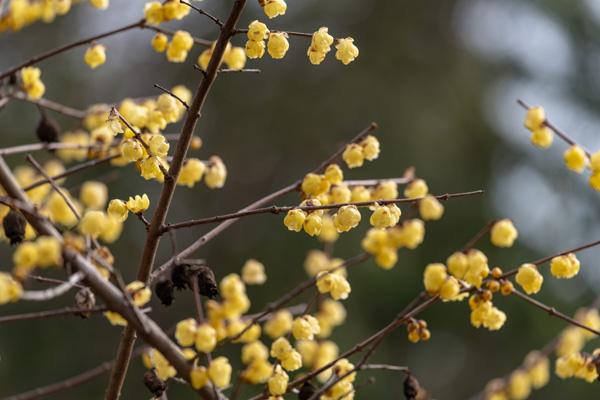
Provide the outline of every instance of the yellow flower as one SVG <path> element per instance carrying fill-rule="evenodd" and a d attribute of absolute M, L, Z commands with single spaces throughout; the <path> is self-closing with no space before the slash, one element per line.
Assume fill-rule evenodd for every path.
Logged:
<path fill-rule="evenodd" d="M 429 189 L 427 183 L 422 179 L 416 179 L 408 184 L 404 191 L 404 197 L 414 199 L 425 197 L 428 193 Z"/>
<path fill-rule="evenodd" d="M 267 360 L 269 356 L 269 351 L 267 347 L 261 342 L 259 340 L 246 344 L 242 348 L 241 352 L 241 356 L 242 362 L 246 365 L 259 360 Z"/>
<path fill-rule="evenodd" d="M 439 292 L 442 286 L 446 280 L 448 276 L 446 272 L 446 268 L 443 264 L 439 263 L 434 263 L 426 266 L 424 273 L 424 284 L 426 291 L 433 294 Z"/>
<path fill-rule="evenodd" d="M 457 278 L 462 279 L 467 271 L 469 267 L 467 255 L 461 252 L 456 252 L 449 256 L 446 262 L 448 268 L 448 272 Z"/>
<path fill-rule="evenodd" d="M 79 230 L 82 234 L 86 235 L 90 235 L 91 237 L 96 238 L 107 228 L 107 217 L 105 213 L 101 211 L 87 211 L 80 220 L 79 225 Z"/>
<path fill-rule="evenodd" d="M 578 274 L 580 267 L 580 263 L 575 254 L 569 253 L 570 254 L 554 257 L 551 261 L 551 274 L 557 278 L 571 278 Z"/>
<path fill-rule="evenodd" d="M 217 331 L 209 324 L 205 323 L 198 326 L 196 330 L 195 343 L 196 350 L 206 353 L 212 352 L 216 346 L 217 340 Z"/>
<path fill-rule="evenodd" d="M 568 169 L 572 170 L 578 173 L 582 173 L 586 166 L 587 166 L 588 160 L 587 156 L 582 148 L 576 145 L 574 145 L 565 151 L 564 156 L 564 161 Z"/>
<path fill-rule="evenodd" d="M 330 193 L 330 203 L 346 203 L 351 201 L 351 192 L 348 186 L 342 183 L 332 187 Z"/>
<path fill-rule="evenodd" d="M 268 380 L 268 389 L 270 394 L 276 396 L 283 395 L 286 393 L 289 380 L 287 373 L 280 367 L 282 366 L 277 365 L 274 370 L 273 374 Z"/>
<path fill-rule="evenodd" d="M 338 185 L 342 183 L 344 178 L 342 169 L 336 164 L 329 164 L 325 170 L 324 175 L 325 179 L 327 179 L 331 184 Z"/>
<path fill-rule="evenodd" d="M 342 275 L 338 273 L 329 273 L 324 271 L 319 273 L 316 278 L 317 278 L 316 284 L 318 289 L 320 293 L 329 293 L 334 300 L 346 299 L 351 291 L 351 287 L 349 283 L 346 278 Z"/>
<path fill-rule="evenodd" d="M 518 370 L 512 373 L 508 381 L 508 391 L 512 399 L 519 400 L 525 399 L 529 397 L 531 390 L 531 383 L 528 375 L 526 371 Z"/>
<path fill-rule="evenodd" d="M 245 53 L 247 57 L 251 59 L 262 58 L 265 52 L 266 45 L 264 41 L 260 41 L 248 40 L 245 46 Z"/>
<path fill-rule="evenodd" d="M 90 0 L 90 4 L 94 7 L 98 9 L 103 10 L 107 9 L 109 5 L 109 0 Z"/>
<path fill-rule="evenodd" d="M 133 139 L 127 139 L 121 143 L 120 148 L 121 154 L 127 161 L 132 162 L 140 160 L 144 155 L 145 151 L 143 147 L 137 140 Z"/>
<path fill-rule="evenodd" d="M 107 222 L 107 228 L 100 234 L 100 239 L 106 243 L 114 243 L 118 239 L 122 232 L 123 226 L 122 221 L 112 216 L 108 215 Z"/>
<path fill-rule="evenodd" d="M 546 118 L 544 109 L 540 106 L 535 106 L 537 107 L 532 107 L 527 110 L 526 116 L 524 122 L 524 126 L 528 129 L 532 131 L 539 128 L 543 126 Z"/>
<path fill-rule="evenodd" d="M 349 168 L 355 168 L 363 166 L 365 156 L 364 156 L 362 148 L 360 145 L 352 143 L 347 146 L 342 155 L 343 159 L 346 163 Z"/>
<path fill-rule="evenodd" d="M 107 210 L 109 216 L 118 220 L 122 222 L 126 220 L 128 216 L 128 211 L 127 204 L 123 201 L 119 199 L 112 199 L 109 203 Z"/>
<path fill-rule="evenodd" d="M 195 343 L 197 330 L 198 329 L 196 321 L 192 318 L 188 318 L 177 323 L 175 333 L 175 337 L 180 346 L 189 347 Z"/>
<path fill-rule="evenodd" d="M 544 126 L 540 126 L 540 127 L 533 129 L 530 139 L 532 144 L 540 148 L 545 149 L 549 148 L 553 142 L 553 132 L 548 127 Z"/>
<path fill-rule="evenodd" d="M 89 47 L 86 51 L 84 57 L 85 62 L 90 68 L 94 69 L 101 65 L 105 63 L 106 59 L 106 49 L 104 45 L 96 44 Z"/>
<path fill-rule="evenodd" d="M 152 39 L 151 41 L 151 45 L 153 49 L 157 52 L 161 53 L 165 51 L 167 47 L 168 43 L 168 38 L 165 34 L 161 33 L 157 33 Z"/>
<path fill-rule="evenodd" d="M 60 138 L 61 143 L 69 144 L 78 145 L 82 147 L 89 145 L 89 138 L 88 134 L 84 131 L 78 130 L 80 131 L 68 132 L 64 133 Z M 57 156 L 62 160 L 66 162 L 73 161 L 81 161 L 87 157 L 87 151 L 85 148 L 81 149 L 75 149 L 61 149 L 57 150 Z"/>
<path fill-rule="evenodd" d="M 230 51 L 227 51 L 224 55 L 223 60 L 227 65 L 229 69 L 234 70 L 241 70 L 245 67 L 246 61 L 246 56 L 245 49 L 240 47 L 232 47 Z"/>
<path fill-rule="evenodd" d="M 291 209 L 286 215 L 284 219 L 284 224 L 288 229 L 288 230 L 297 232 L 301 231 L 306 218 L 306 214 L 303 210 L 297 209 Z"/>
<path fill-rule="evenodd" d="M 264 265 L 258 261 L 254 259 L 247 260 L 242 268 L 242 279 L 246 284 L 255 285 L 259 285 L 265 283 L 267 278 L 264 270 Z"/>
<path fill-rule="evenodd" d="M 292 326 L 292 317 L 291 313 L 287 310 L 279 310 L 266 322 L 264 326 L 264 330 L 267 335 L 272 338 L 277 338 L 282 336 L 286 334 L 291 330 Z"/>
<path fill-rule="evenodd" d="M 62 261 L 62 248 L 61 244 L 57 238 L 50 236 L 41 236 L 36 239 L 37 255 L 37 265 L 42 268 L 54 266 L 59 266 Z"/>
<path fill-rule="evenodd" d="M 200 160 L 196 158 L 191 158 L 186 160 L 181 169 L 180 174 L 178 178 L 178 184 L 187 186 L 192 187 L 201 180 L 204 174 L 206 167 L 204 163 Z"/>
<path fill-rule="evenodd" d="M 169 0 L 163 4 L 163 8 L 165 17 L 165 20 L 180 20 L 187 16 L 191 10 L 190 7 L 185 4 L 181 3 L 177 0 Z"/>
<path fill-rule="evenodd" d="M 397 198 L 398 196 L 397 184 L 393 181 L 382 181 L 374 188 L 371 194 L 371 200 L 389 200 Z"/>
<path fill-rule="evenodd" d="M 144 282 L 138 281 L 133 281 L 126 286 L 127 291 L 129 292 L 132 297 L 133 303 L 136 307 L 141 307 L 149 302 L 152 294 L 149 288 L 145 286 Z"/>
<path fill-rule="evenodd" d="M 287 9 L 287 5 L 284 0 L 263 0 L 265 1 L 261 4 L 266 15 L 271 19 L 279 15 L 284 15 Z"/>
<path fill-rule="evenodd" d="M 66 202 L 61 195 L 54 191 L 50 195 L 47 203 L 47 207 L 49 215 L 51 220 L 66 226 L 72 226 L 77 222 L 77 218 L 73 212 L 69 207 Z"/>
<path fill-rule="evenodd" d="M 334 242 L 338 239 L 339 235 L 336 229 L 332 218 L 327 214 L 321 217 L 321 231 L 319 235 L 319 240 L 330 243 L 330 242 Z"/>
<path fill-rule="evenodd" d="M 511 247 L 518 236 L 518 232 L 511 221 L 508 219 L 503 219 L 496 222 L 493 226 L 490 232 L 491 236 L 490 239 L 493 245 L 500 247 Z"/>
<path fill-rule="evenodd" d="M 440 203 L 438 199 L 430 195 L 426 195 L 423 199 L 419 201 L 419 211 L 421 216 L 423 220 L 436 220 L 440 219 L 443 215 L 444 211 L 444 206 Z"/>
<path fill-rule="evenodd" d="M 539 272 L 534 264 L 523 264 L 519 269 L 515 279 L 527 294 L 534 294 L 540 291 L 543 281 L 543 276 Z"/>
<path fill-rule="evenodd" d="M 209 160 L 205 174 L 204 178 L 207 186 L 212 189 L 216 188 L 220 188 L 224 186 L 227 176 L 227 170 L 225 165 L 219 156 L 212 156 Z"/>
<path fill-rule="evenodd" d="M 141 195 L 143 196 L 137 195 L 134 197 L 129 197 L 129 198 L 126 204 L 128 210 L 136 214 L 141 213 L 146 210 L 147 210 L 150 204 L 149 197 L 145 194 Z"/>
<path fill-rule="evenodd" d="M 34 67 L 26 67 L 20 70 L 22 85 L 23 89 L 31 99 L 38 99 L 42 97 L 45 91 L 45 86 L 41 80 L 41 69 Z"/>
<path fill-rule="evenodd" d="M 163 8 L 161 3 L 157 1 L 152 1 L 145 4 L 144 7 L 144 18 L 146 18 L 146 23 L 150 25 L 158 25 L 165 20 L 165 16 Z M 156 50 L 163 52 L 164 50 Z M 154 45 L 151 46 L 154 47 Z"/>
<path fill-rule="evenodd" d="M 208 375 L 211 381 L 219 388 L 223 388 L 229 385 L 231 378 L 232 368 L 227 358 L 221 356 L 216 358 L 209 364 L 208 371 Z"/>
<path fill-rule="evenodd" d="M 391 227 L 397 224 L 399 220 L 401 213 L 400 209 L 394 204 L 387 206 L 382 206 L 376 205 L 374 210 L 370 218 L 370 224 L 376 228 L 384 228 Z"/>
<path fill-rule="evenodd" d="M 377 159 L 379 155 L 380 151 L 380 144 L 377 138 L 373 135 L 369 135 L 363 139 L 360 143 L 363 149 L 363 154 L 366 160 L 371 161 Z"/>
<path fill-rule="evenodd" d="M 261 41 L 267 39 L 269 35 L 269 30 L 265 24 L 257 20 L 254 20 L 249 24 L 248 29 L 247 36 L 249 40 L 257 41 Z"/>
<path fill-rule="evenodd" d="M 205 386 L 208 381 L 208 375 L 205 366 L 198 366 L 200 367 L 195 366 L 190 373 L 190 379 L 193 389 L 200 389 Z"/>
<path fill-rule="evenodd" d="M 328 32 L 328 27 L 320 27 L 319 30 L 313 33 L 311 41 L 311 47 L 315 52 L 324 53 L 323 56 L 324 57 L 326 53 L 330 51 L 330 47 L 333 43 L 334 39 Z"/>
<path fill-rule="evenodd" d="M 286 357 L 281 360 L 281 364 L 285 370 L 290 371 L 294 371 L 302 367 L 302 359 L 301 354 L 294 350 L 292 350 Z"/>
<path fill-rule="evenodd" d="M 139 165 L 142 177 L 147 180 L 152 179 L 163 179 L 163 173 L 160 167 L 162 165 L 162 161 L 159 157 L 151 156 L 139 162 Z"/>
<path fill-rule="evenodd" d="M 393 247 L 385 246 L 375 254 L 375 261 L 378 266 L 384 269 L 390 269 L 396 264 L 397 260 L 397 254 L 396 249 L 392 248 Z"/>
<path fill-rule="evenodd" d="M 334 224 L 338 232 L 345 232 L 355 227 L 359 224 L 361 219 L 361 215 L 357 207 L 353 205 L 349 205 L 340 207 L 337 213 L 333 217 Z"/>
<path fill-rule="evenodd" d="M 4 272 L 0 272 L 0 305 L 12 302 L 18 301 L 21 297 L 23 290 L 21 284 L 17 281 L 9 274 Z"/>
<path fill-rule="evenodd" d="M 288 340 L 283 337 L 280 337 L 272 343 L 270 353 L 271 356 L 280 360 L 285 358 L 294 350 Z"/>
<path fill-rule="evenodd" d="M 270 33 L 267 44 L 268 51 L 270 56 L 274 59 L 280 59 L 284 57 L 289 48 L 289 43 L 287 39 L 287 33 L 283 32 L 283 33 L 276 32 L 278 33 Z"/>
<path fill-rule="evenodd" d="M 80 199 L 83 204 L 87 207 L 94 209 L 99 209 L 104 207 L 106 203 L 108 194 L 108 189 L 104 183 L 96 181 L 86 181 L 83 185 L 80 192 Z"/>
<path fill-rule="evenodd" d="M 310 315 L 304 315 L 295 319 L 292 325 L 292 332 L 296 340 L 313 340 L 315 335 L 319 334 L 320 330 L 320 326 L 318 320 L 314 317 Z"/>
<path fill-rule="evenodd" d="M 345 66 L 355 60 L 358 56 L 359 52 L 358 48 L 354 44 L 354 39 L 349 37 L 350 38 L 339 39 L 338 44 L 335 46 L 337 50 L 336 55 L 336 59 L 340 60 Z"/>

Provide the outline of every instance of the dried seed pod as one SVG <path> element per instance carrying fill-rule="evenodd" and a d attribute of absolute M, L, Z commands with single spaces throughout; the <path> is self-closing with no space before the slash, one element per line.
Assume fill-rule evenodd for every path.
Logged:
<path fill-rule="evenodd" d="M 56 121 L 44 115 L 43 114 L 41 119 L 36 130 L 36 134 L 38 138 L 41 142 L 48 143 L 59 142 L 60 127 Z"/>
<path fill-rule="evenodd" d="M 171 272 L 171 280 L 175 288 L 179 290 L 186 289 L 189 285 L 189 281 L 187 271 L 189 266 L 184 264 L 178 264 L 174 266 Z"/>
<path fill-rule="evenodd" d="M 309 399 L 316 393 L 317 389 L 313 384 L 308 381 L 306 381 L 302 386 L 299 391 L 299 392 L 298 396 L 299 400 L 307 400 Z"/>
<path fill-rule="evenodd" d="M 82 288 L 76 293 L 75 298 L 75 302 L 77 307 L 82 310 L 76 314 L 83 318 L 88 318 L 91 316 L 91 312 L 94 307 L 96 303 L 95 296 L 92 291 L 88 288 Z"/>
<path fill-rule="evenodd" d="M 174 300 L 174 285 L 170 280 L 166 279 L 162 279 L 155 284 L 154 290 L 156 295 L 160 300 L 162 304 L 166 306 L 170 306 Z"/>
<path fill-rule="evenodd" d="M 6 236 L 10 241 L 11 245 L 20 243 L 24 237 L 26 225 L 26 221 L 23 215 L 18 211 L 11 209 L 8 214 L 4 217 L 3 222 L 3 228 Z"/>
<path fill-rule="evenodd" d="M 414 400 L 418 394 L 420 389 L 420 385 L 418 381 L 412 374 L 408 373 L 404 381 L 403 386 L 403 393 L 407 400 Z"/>
<path fill-rule="evenodd" d="M 149 391 L 153 394 L 155 398 L 160 398 L 167 388 L 166 383 L 157 376 L 154 369 L 145 372 L 143 379 L 144 384 Z"/>
<path fill-rule="evenodd" d="M 197 277 L 198 281 L 199 293 L 204 296 L 208 297 L 210 299 L 214 299 L 219 296 L 219 292 L 214 273 L 211 268 L 205 265 L 203 265 L 198 267 Z"/>

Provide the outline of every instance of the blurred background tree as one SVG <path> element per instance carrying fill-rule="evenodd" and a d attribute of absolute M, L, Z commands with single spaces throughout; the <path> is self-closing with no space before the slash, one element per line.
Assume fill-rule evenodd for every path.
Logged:
<path fill-rule="evenodd" d="M 443 261 L 493 217 L 511 217 L 521 233 L 517 247 L 502 251 L 481 243 L 493 266 L 510 267 L 599 237 L 596 196 L 585 182 L 561 167 L 561 143 L 553 147 L 551 157 L 530 146 L 521 122 L 524 112 L 514 103 L 517 98 L 544 105 L 553 120 L 592 150 L 600 146 L 598 106 L 600 49 L 596 40 L 600 21 L 600 3 L 594 0 L 525 2 L 508 0 L 420 1 L 386 1 L 306 0 L 290 4 L 286 17 L 272 21 L 270 27 L 310 32 L 323 25 L 339 36 L 353 36 L 361 52 L 357 61 L 346 68 L 331 57 L 318 69 L 306 61 L 306 43 L 293 37 L 285 63 L 266 59 L 248 64 L 262 70 L 262 74 L 228 74 L 217 80 L 196 133 L 204 140 L 201 158 L 219 153 L 230 172 L 225 188 L 214 192 L 201 185 L 191 189 L 179 188 L 169 221 L 229 212 L 296 179 L 373 120 L 381 126 L 382 155 L 378 161 L 346 176 L 351 178 L 400 176 L 412 164 L 436 193 L 486 188 L 486 196 L 449 201 L 444 219 L 428 225 L 425 244 L 414 251 L 401 251 L 397 268 L 385 272 L 370 262 L 349 271 L 354 293 L 345 303 L 349 313 L 345 328 L 334 332 L 334 339 L 345 349 L 385 324 L 420 291 L 423 267 L 430 262 Z M 432 396 L 439 399 L 465 399 L 481 390 L 489 379 L 511 372 L 531 348 L 539 348 L 556 335 L 564 324 L 510 298 L 498 300 L 498 306 L 506 311 L 509 319 L 500 333 L 472 328 L 466 304 L 440 304 L 423 314 L 433 333 L 429 343 L 409 344 L 403 329 L 390 336 L 375 354 L 374 361 L 408 365 Z M 83 47 L 42 63 L 48 98 L 79 108 L 98 102 L 116 103 L 123 98 L 159 94 L 152 84 L 196 86 L 201 76 L 189 63 L 174 65 L 152 51 L 150 31 L 134 31 L 102 41 L 107 47 L 108 63 L 93 72 L 83 63 Z M 15 323 L 0 326 L 0 397 L 58 380 L 113 358 L 121 331 L 97 316 L 90 321 L 67 317 L 58 320 Z M 207 259 L 219 277 L 239 270 L 247 258 L 257 258 L 267 266 L 267 286 L 249 289 L 254 311 L 304 277 L 303 262 L 307 250 L 322 246 L 307 236 L 290 234 L 283 226 L 281 216 L 249 217 L 203 248 L 198 256 Z M 0 70 L 63 43 L 139 19 L 144 2 L 114 0 L 107 11 L 98 11 L 84 4 L 49 25 L 39 23 L 17 34 L 5 33 L 0 37 Z M 582 254 L 582 274 L 570 281 L 549 281 L 539 298 L 570 314 L 593 299 L 600 276 L 592 250 Z M 0 113 L 0 147 L 34 141 L 39 112 L 31 104 L 12 102 Z M 144 240 L 142 224 L 128 223 L 122 239 L 113 246 L 117 264 L 127 279 L 133 279 Z M 539 399 L 593 398 L 595 385 L 553 377 L 549 385 L 531 396 Z M 145 191 L 155 200 L 161 188 L 126 167 L 110 185 L 112 198 Z M 401 377 L 393 373 L 377 372 L 377 384 L 361 389 L 357 398 L 398 398 L 401 394 Z M 160 323 L 167 327 L 192 314 L 192 299 L 182 296 L 166 313 L 155 299 L 151 304 Z M 124 399 L 149 398 L 142 384 L 143 367 L 138 359 L 132 364 L 124 390 Z M 101 398 L 108 376 L 51 397 L 58 399 Z M 206 20 L 193 15 L 178 24 L 196 36 L 213 39 L 214 27 Z M 348 257 L 357 254 L 364 228 L 343 237 L 336 245 L 335 256 Z M 177 232 L 181 247 L 199 236 L 207 227 Z M 20 303 L 2 307 L 3 315 L 34 310 L 37 304 Z M 203 6 L 218 15 L 226 15 L 228 2 L 206 1 Z M 263 17 L 258 6 L 251 2 L 241 24 Z M 102 168 L 70 179 L 72 185 L 108 171 Z M 2 270 L 11 269 L 10 248 L 1 246 Z M 173 383 L 169 395 L 174 400 L 190 394 Z M 76 121 L 56 116 L 65 130 L 76 127 Z M 25 162 L 20 155 L 8 160 L 14 166 Z M 166 242 L 160 254 L 162 260 L 170 255 Z M 290 197 L 278 203 L 293 204 L 298 199 Z M 44 306 L 61 306 L 64 299 Z M 190 61 L 202 50 L 195 48 Z M 233 41 L 243 46 L 243 37 Z"/>

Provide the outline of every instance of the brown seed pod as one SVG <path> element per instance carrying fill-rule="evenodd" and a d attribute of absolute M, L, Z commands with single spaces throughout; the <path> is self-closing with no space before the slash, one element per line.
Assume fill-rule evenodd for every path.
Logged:
<path fill-rule="evenodd" d="M 404 381 L 403 386 L 403 393 L 407 400 L 414 400 L 418 394 L 420 389 L 420 385 L 418 381 L 412 374 L 408 373 Z"/>
<path fill-rule="evenodd" d="M 43 114 L 41 119 L 36 130 L 36 134 L 38 138 L 41 142 L 48 143 L 53 143 L 59 141 L 60 130 L 60 126 L 55 120 L 50 118 Z"/>
<path fill-rule="evenodd" d="M 75 300 L 76 306 L 82 310 L 76 314 L 80 316 L 80 317 L 85 318 L 89 318 L 91 315 L 91 311 L 94 307 L 96 303 L 95 296 L 92 291 L 88 288 L 82 288 L 77 292 L 75 296 Z"/>
<path fill-rule="evenodd" d="M 144 384 L 149 391 L 153 394 L 155 398 L 160 398 L 167 388 L 166 383 L 159 378 L 156 374 L 154 369 L 145 372 L 143 379 Z"/>
<path fill-rule="evenodd" d="M 219 296 L 219 292 L 214 273 L 211 268 L 205 265 L 203 265 L 198 267 L 197 277 L 198 281 L 199 290 L 200 294 L 209 298 L 210 299 L 214 299 Z"/>
<path fill-rule="evenodd" d="M 171 272 L 171 279 L 173 286 L 179 290 L 186 289 L 189 285 L 187 270 L 190 265 L 182 264 L 178 264 L 174 266 Z"/>
<path fill-rule="evenodd" d="M 170 306 L 174 300 L 174 286 L 172 282 L 168 279 L 159 280 L 155 285 L 154 289 L 155 293 L 160 300 L 162 304 L 166 306 Z"/>
<path fill-rule="evenodd" d="M 23 215 L 18 211 L 11 209 L 8 214 L 4 217 L 3 222 L 3 228 L 6 236 L 10 241 L 10 245 L 21 243 L 24 237 L 26 225 L 26 221 Z"/>
<path fill-rule="evenodd" d="M 317 389 L 313 384 L 308 381 L 306 381 L 302 386 L 299 391 L 299 392 L 298 396 L 299 400 L 307 400 L 309 399 L 316 393 Z"/>

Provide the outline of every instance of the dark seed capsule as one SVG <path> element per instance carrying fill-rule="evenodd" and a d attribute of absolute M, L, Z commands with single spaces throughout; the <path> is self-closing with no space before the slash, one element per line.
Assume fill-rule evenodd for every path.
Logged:
<path fill-rule="evenodd" d="M 171 274 L 171 279 L 172 283 L 177 290 L 182 290 L 188 287 L 189 285 L 187 270 L 189 266 L 184 264 L 178 264 L 172 269 Z"/>
<path fill-rule="evenodd" d="M 219 292 L 214 273 L 208 266 L 200 266 L 198 273 L 198 282 L 199 290 L 200 294 L 209 298 L 210 299 L 214 299 L 219 296 Z"/>
<path fill-rule="evenodd" d="M 162 304 L 166 306 L 170 306 L 174 300 L 174 286 L 172 282 L 168 279 L 164 279 L 156 283 L 154 290 L 156 295 L 160 300 Z"/>
<path fill-rule="evenodd" d="M 404 395 L 407 400 L 414 400 L 418 394 L 420 389 L 420 385 L 418 381 L 412 374 L 408 374 L 404 382 L 403 387 Z"/>
<path fill-rule="evenodd" d="M 299 391 L 299 392 L 298 396 L 299 400 L 307 400 L 311 398 L 316 392 L 317 390 L 315 386 L 311 383 L 307 381 L 302 386 Z"/>
<path fill-rule="evenodd" d="M 8 78 L 8 82 L 9 86 L 15 86 L 17 83 L 17 77 L 16 73 L 11 73 Z"/>
<path fill-rule="evenodd" d="M 60 131 L 60 127 L 56 121 L 43 115 L 37 127 L 36 132 L 38 138 L 41 142 L 48 143 L 58 142 L 59 138 Z"/>
<path fill-rule="evenodd" d="M 167 388 L 166 383 L 159 378 L 156 374 L 154 369 L 145 372 L 143 380 L 144 384 L 153 395 L 157 398 L 161 397 Z"/>
<path fill-rule="evenodd" d="M 8 214 L 4 217 L 3 222 L 3 228 L 6 236 L 10 241 L 11 245 L 20 243 L 24 237 L 26 225 L 26 221 L 22 214 L 18 211 L 11 209 Z"/>

